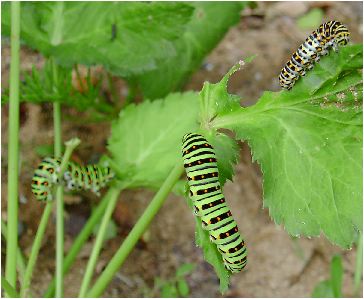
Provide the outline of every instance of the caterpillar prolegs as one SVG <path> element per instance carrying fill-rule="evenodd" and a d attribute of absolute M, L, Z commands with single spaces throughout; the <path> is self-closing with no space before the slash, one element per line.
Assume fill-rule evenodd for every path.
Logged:
<path fill-rule="evenodd" d="M 313 31 L 305 41 L 292 56 L 282 69 L 279 78 L 279 82 L 282 88 L 290 90 L 293 86 L 300 76 L 305 76 L 307 70 L 311 70 L 313 67 L 315 62 L 319 62 L 321 56 L 328 54 L 330 49 L 333 48 L 336 53 L 339 47 L 345 45 L 349 42 L 349 38 L 350 34 L 346 26 L 337 21 L 330 21 L 323 24 L 321 24 L 317 30 Z"/>
<path fill-rule="evenodd" d="M 62 178 L 59 177 L 61 161 L 60 159 L 47 157 L 40 163 L 34 174 L 31 185 L 33 193 L 38 200 L 43 201 L 48 201 L 52 200 L 52 188 L 54 184 L 65 184 L 68 190 L 90 190 L 100 196 L 100 189 L 106 185 L 111 180 L 116 176 L 109 167 L 104 167 L 96 165 L 92 165 L 82 166 L 73 162 L 68 162 L 67 168 Z"/>
<path fill-rule="evenodd" d="M 183 138 L 182 152 L 190 190 L 190 196 L 194 206 L 195 214 L 202 219 L 203 228 L 209 232 L 210 240 L 215 243 L 222 256 L 224 263 L 226 269 L 234 273 L 239 272 L 246 266 L 247 260 L 247 253 L 245 244 L 239 232 L 236 221 L 233 219 L 232 214 L 227 205 L 224 196 L 221 191 L 216 156 L 213 148 L 203 136 L 195 133 L 188 133 Z"/>

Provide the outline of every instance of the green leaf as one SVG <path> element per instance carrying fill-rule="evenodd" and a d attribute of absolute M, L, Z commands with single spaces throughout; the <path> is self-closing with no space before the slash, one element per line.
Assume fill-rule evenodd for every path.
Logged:
<path fill-rule="evenodd" d="M 62 64 L 71 65 L 75 63 L 92 64 L 101 64 L 115 74 L 124 76 L 139 73 L 156 68 L 158 61 L 176 56 L 176 49 L 171 41 L 183 34 L 185 25 L 190 19 L 193 12 L 193 7 L 187 3 L 135 2 L 82 2 L 47 2 L 37 3 L 27 2 L 22 5 L 21 34 L 23 41 L 31 47 L 38 50 L 47 56 L 55 56 Z M 2 34 L 9 36 L 10 32 L 10 6 L 2 2 Z"/>
<path fill-rule="evenodd" d="M 184 279 L 181 279 L 177 281 L 177 289 L 179 293 L 182 297 L 188 297 L 189 293 L 189 287 L 187 283 Z"/>
<path fill-rule="evenodd" d="M 340 255 L 339 255 L 332 257 L 331 266 L 331 281 L 333 293 L 335 298 L 341 298 L 342 296 L 341 288 L 342 284 L 343 270 L 342 263 L 342 259 Z"/>
<path fill-rule="evenodd" d="M 320 282 L 315 288 L 311 296 L 311 297 L 316 298 L 333 298 L 334 296 L 334 294 L 332 288 L 331 283 L 329 280 L 325 280 L 325 281 Z"/>
<path fill-rule="evenodd" d="M 145 187 L 156 188 L 160 186 L 165 179 L 172 168 L 178 163 L 183 163 L 181 153 L 181 145 L 183 135 L 189 132 L 193 132 L 197 130 L 198 126 L 197 120 L 199 107 L 198 102 L 198 95 L 192 92 L 170 94 L 166 99 L 152 102 L 146 101 L 139 105 L 130 105 L 121 112 L 118 119 L 112 125 L 111 136 L 108 141 L 108 148 L 112 155 L 112 162 L 111 166 L 115 168 L 119 178 L 125 182 L 131 187 Z"/>
<path fill-rule="evenodd" d="M 187 263 L 183 264 L 176 270 L 176 276 L 178 277 L 182 277 L 192 272 L 195 268 L 195 264 Z"/>
<path fill-rule="evenodd" d="M 232 180 L 234 172 L 234 168 L 233 167 L 237 164 L 239 155 L 239 148 L 235 140 L 222 133 L 215 134 L 211 134 L 207 136 L 208 140 L 214 148 L 216 154 L 217 160 L 217 164 L 219 172 L 219 180 L 222 186 L 225 184 L 226 180 Z"/>
<path fill-rule="evenodd" d="M 106 232 L 104 235 L 103 242 L 107 240 L 115 238 L 117 235 L 117 226 L 115 222 L 112 219 L 108 222 Z M 100 223 L 97 223 L 94 228 L 93 230 L 93 234 L 96 236 L 98 232 L 100 225 Z"/>
<path fill-rule="evenodd" d="M 332 257 L 331 264 L 331 277 L 329 280 L 325 280 L 317 284 L 312 294 L 312 297 L 319 298 L 319 297 L 330 298 L 342 298 L 341 288 L 342 286 L 342 278 L 343 274 L 342 259 L 340 255 Z"/>
<path fill-rule="evenodd" d="M 321 24 L 323 19 L 324 13 L 321 8 L 313 8 L 306 14 L 301 17 L 297 20 L 297 24 L 299 28 L 304 30 L 307 29 L 314 29 L 318 28 L 320 24 Z"/>
<path fill-rule="evenodd" d="M 176 298 L 178 297 L 178 293 L 177 288 L 173 285 L 175 284 L 170 283 L 166 283 L 162 286 L 161 291 L 161 297 L 164 298 Z"/>
<path fill-rule="evenodd" d="M 140 84 L 143 95 L 151 99 L 163 97 L 171 91 L 180 89 L 192 72 L 196 70 L 201 64 L 204 58 L 218 43 L 223 37 L 230 27 L 235 24 L 240 20 L 240 10 L 247 5 L 245 2 L 188 2 L 195 8 L 194 13 L 190 21 L 187 25 L 185 32 L 178 37 L 174 42 L 176 50 L 176 56 L 172 57 L 167 57 L 159 64 L 157 69 L 148 72 L 140 75 L 134 78 Z"/>
<path fill-rule="evenodd" d="M 204 258 L 207 262 L 213 266 L 216 273 L 220 280 L 220 292 L 223 294 L 228 290 L 230 273 L 229 271 L 225 269 L 223 261 L 221 254 L 218 250 L 216 245 L 210 241 L 209 232 L 206 230 L 202 229 L 202 223 L 200 218 L 195 216 L 196 226 L 196 232 L 195 239 L 196 245 L 202 248 Z M 186 196 L 186 200 L 190 208 L 193 208 L 193 203 L 189 196 Z"/>
<path fill-rule="evenodd" d="M 234 73 L 239 70 L 242 64 L 237 62 L 223 78 L 220 82 L 213 84 L 206 81 L 200 93 L 201 101 L 200 99 L 201 107 L 201 111 L 200 115 L 202 127 L 208 130 L 210 121 L 218 114 L 230 113 L 239 109 L 240 109 L 240 98 L 237 96 L 228 94 L 226 91 L 229 78 Z"/>
<path fill-rule="evenodd" d="M 301 80 L 296 85 L 291 91 L 273 92 L 265 92 L 256 105 L 217 117 L 209 125 L 215 128 L 226 128 L 234 130 L 238 139 L 246 140 L 251 147 L 253 158 L 260 164 L 264 179 L 264 206 L 269 208 L 271 216 L 277 224 L 283 223 L 286 230 L 292 235 L 317 236 L 322 231 L 332 243 L 337 244 L 345 248 L 350 248 L 358 230 L 362 231 L 362 79 L 360 71 L 362 67 L 362 59 L 357 58 L 362 55 L 362 45 L 344 47 L 338 54 L 332 53 L 322 61 Z"/>

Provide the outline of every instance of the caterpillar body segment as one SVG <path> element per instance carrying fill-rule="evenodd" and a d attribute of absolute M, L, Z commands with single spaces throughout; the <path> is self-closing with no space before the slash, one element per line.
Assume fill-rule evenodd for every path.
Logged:
<path fill-rule="evenodd" d="M 89 190 L 98 195 L 100 195 L 100 189 L 104 187 L 110 181 L 116 176 L 109 167 L 102 167 L 98 165 L 92 165 L 82 166 L 74 162 L 69 162 L 62 178 L 59 177 L 59 175 L 61 160 L 47 157 L 39 165 L 34 174 L 32 181 L 32 191 L 36 198 L 41 201 L 48 201 L 52 200 L 52 188 L 54 184 L 64 184 L 68 190 Z"/>
<path fill-rule="evenodd" d="M 201 218 L 203 228 L 209 232 L 211 242 L 215 243 L 222 256 L 225 268 L 234 273 L 240 272 L 246 266 L 247 260 L 247 253 L 244 241 L 241 236 L 236 222 L 233 218 L 231 212 L 226 203 L 219 180 L 219 175 L 217 165 L 216 156 L 213 148 L 203 136 L 195 133 L 188 133 L 183 138 L 182 153 L 190 191 L 190 196 L 194 206 L 195 214 Z"/>
<path fill-rule="evenodd" d="M 336 53 L 340 46 L 346 45 L 349 41 L 350 34 L 346 26 L 337 21 L 330 21 L 323 24 L 321 24 L 319 28 L 310 34 L 303 44 L 301 44 L 297 50 L 292 56 L 282 69 L 279 78 L 279 82 L 282 88 L 290 90 L 298 79 L 302 76 L 305 76 L 306 72 L 314 67 L 314 63 L 319 62 L 322 56 L 328 55 L 329 51 L 332 48 Z"/>

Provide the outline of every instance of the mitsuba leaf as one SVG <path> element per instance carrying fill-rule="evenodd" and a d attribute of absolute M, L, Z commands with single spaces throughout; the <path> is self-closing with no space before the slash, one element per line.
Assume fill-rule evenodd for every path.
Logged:
<path fill-rule="evenodd" d="M 112 163 L 120 179 L 124 181 L 130 188 L 143 187 L 158 188 L 163 182 L 173 167 L 178 163 L 183 163 L 181 151 L 182 141 L 183 135 L 189 132 L 193 132 L 197 130 L 198 124 L 197 120 L 199 107 L 198 100 L 198 94 L 193 92 L 171 94 L 163 100 L 157 100 L 153 102 L 146 101 L 138 105 L 130 105 L 121 111 L 119 117 L 112 125 L 111 135 L 108 141 L 108 148 L 112 155 Z"/>
<path fill-rule="evenodd" d="M 240 11 L 248 4 L 245 2 L 189 2 L 194 8 L 193 16 L 187 25 L 184 33 L 182 34 L 173 42 L 176 49 L 176 56 L 172 57 L 167 57 L 158 64 L 158 68 L 144 73 L 135 77 L 134 80 L 138 82 L 144 95 L 149 98 L 158 98 L 163 97 L 171 91 L 176 90 L 182 87 L 188 77 L 202 64 L 203 59 L 217 44 L 223 37 L 230 27 L 237 23 L 240 18 Z"/>
<path fill-rule="evenodd" d="M 305 77 L 300 79 L 291 91 L 265 92 L 256 105 L 246 108 L 242 108 L 224 115 L 217 115 L 208 126 L 215 128 L 226 128 L 234 131 L 237 138 L 248 142 L 251 148 L 253 157 L 260 165 L 263 172 L 264 206 L 269 208 L 270 215 L 277 224 L 282 224 L 291 235 L 317 236 L 322 232 L 331 242 L 345 248 L 350 248 L 358 231 L 362 231 L 362 77 L 361 73 L 362 61 L 362 45 L 354 45 L 342 48 L 339 53 L 332 52 L 328 57 L 324 57 Z"/>
<path fill-rule="evenodd" d="M 21 31 L 20 36 L 26 44 L 47 56 L 52 56 L 64 65 L 72 65 L 76 63 L 82 63 L 88 65 L 101 64 L 116 75 L 127 76 L 156 68 L 158 61 L 176 56 L 176 49 L 172 41 L 183 34 L 185 24 L 189 21 L 194 9 L 190 4 L 177 2 L 173 3 L 150 2 L 93 2 L 81 1 L 79 2 L 25 2 L 22 6 Z M 10 36 L 10 5 L 2 3 L 2 34 Z"/>

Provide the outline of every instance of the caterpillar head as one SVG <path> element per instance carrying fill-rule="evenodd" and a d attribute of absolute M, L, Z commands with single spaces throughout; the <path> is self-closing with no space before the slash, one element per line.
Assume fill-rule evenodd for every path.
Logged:
<path fill-rule="evenodd" d="M 348 43 L 350 40 L 350 33 L 348 30 L 346 26 L 338 22 L 339 23 L 337 27 L 334 30 L 335 40 L 338 45 L 342 46 L 348 44 Z"/>

